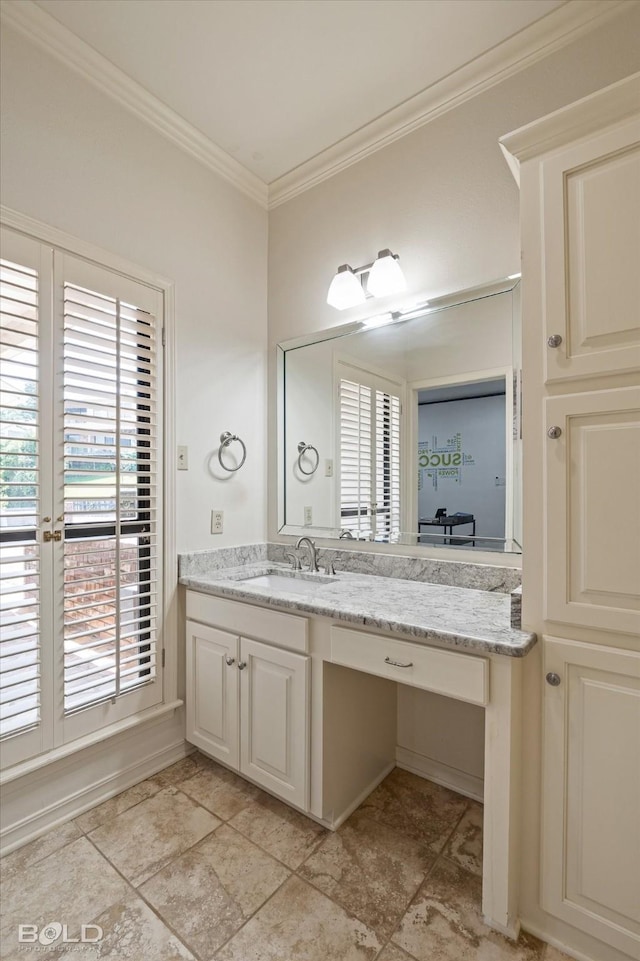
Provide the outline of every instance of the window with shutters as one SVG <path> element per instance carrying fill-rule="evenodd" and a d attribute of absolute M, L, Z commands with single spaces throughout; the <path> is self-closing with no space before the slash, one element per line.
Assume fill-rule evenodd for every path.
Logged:
<path fill-rule="evenodd" d="M 400 496 L 401 386 L 375 374 L 339 363 L 338 370 L 339 416 L 339 466 L 340 522 L 341 529 L 350 531 L 354 537 L 390 541 L 400 533 Z"/>
<path fill-rule="evenodd" d="M 117 273 L 3 230 L 2 293 L 0 444 L 0 583 L 2 639 L 0 643 L 0 735 L 5 766 L 68 742 L 163 701 L 158 646 L 162 575 L 162 433 L 161 292 Z"/>

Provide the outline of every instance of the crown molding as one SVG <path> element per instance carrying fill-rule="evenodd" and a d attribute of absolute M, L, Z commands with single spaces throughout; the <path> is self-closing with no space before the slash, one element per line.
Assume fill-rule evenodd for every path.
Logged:
<path fill-rule="evenodd" d="M 639 4 L 640 0 L 568 0 L 564 5 L 380 117 L 310 159 L 268 185 L 187 121 L 31 0 L 2 0 L 0 11 L 3 20 L 104 92 L 181 149 L 205 165 L 263 208 L 272 209 L 288 201 L 535 63 L 606 21 Z"/>
<path fill-rule="evenodd" d="M 537 62 L 608 20 L 639 4 L 637 0 L 569 0 L 564 5 L 403 103 L 269 184 L 269 210 L 277 207 L 469 100 Z"/>
<path fill-rule="evenodd" d="M 266 184 L 187 121 L 50 15 L 31 0 L 2 0 L 0 7 L 2 20 L 17 29 L 42 48 L 79 74 L 184 151 L 208 167 L 263 208 L 267 208 L 268 190 Z"/>
<path fill-rule="evenodd" d="M 501 137 L 499 143 L 515 175 L 520 163 L 566 145 L 603 129 L 603 125 L 607 127 L 640 117 L 640 71 L 609 86 Z"/>

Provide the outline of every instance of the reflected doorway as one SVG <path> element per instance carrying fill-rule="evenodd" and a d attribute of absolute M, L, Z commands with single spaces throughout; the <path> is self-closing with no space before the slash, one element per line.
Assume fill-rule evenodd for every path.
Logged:
<path fill-rule="evenodd" d="M 412 385 L 414 414 L 415 490 L 412 496 L 414 528 L 418 533 L 418 543 L 494 549 L 511 536 L 509 521 L 511 514 L 511 477 L 512 465 L 508 440 L 512 411 L 511 370 L 473 373 L 449 382 L 438 381 Z"/>

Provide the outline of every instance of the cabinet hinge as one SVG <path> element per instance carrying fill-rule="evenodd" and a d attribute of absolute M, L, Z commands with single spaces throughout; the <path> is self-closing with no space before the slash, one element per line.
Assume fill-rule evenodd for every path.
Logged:
<path fill-rule="evenodd" d="M 166 345 L 166 336 L 165 327 L 162 327 L 161 336 L 161 342 L 163 347 L 167 346 Z"/>
<path fill-rule="evenodd" d="M 165 667 L 166 659 L 166 651 L 163 647 L 161 654 L 161 663 L 163 669 Z"/>

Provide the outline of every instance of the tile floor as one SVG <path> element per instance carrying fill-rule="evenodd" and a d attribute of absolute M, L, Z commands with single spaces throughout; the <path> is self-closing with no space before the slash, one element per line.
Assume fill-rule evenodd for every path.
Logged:
<path fill-rule="evenodd" d="M 203 756 L 196 753 L 5 857 L 0 864 L 2 880 L 0 956 L 5 960 L 70 956 L 83 961 L 108 958 L 120 961 L 375 961 L 545 961 L 562 961 L 563 956 L 526 933 L 514 944 L 484 926 L 480 915 L 482 806 L 396 768 L 336 833 L 329 832 Z M 81 924 L 98 924 L 104 931 L 100 944 L 69 944 L 64 952 L 59 939 L 48 947 L 18 945 L 18 923 L 42 925 L 55 921 L 67 925 L 68 936 L 77 937 Z"/>

